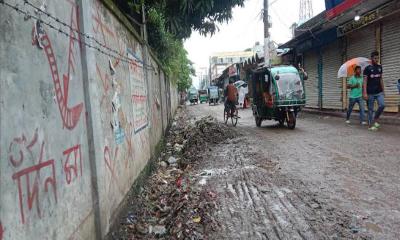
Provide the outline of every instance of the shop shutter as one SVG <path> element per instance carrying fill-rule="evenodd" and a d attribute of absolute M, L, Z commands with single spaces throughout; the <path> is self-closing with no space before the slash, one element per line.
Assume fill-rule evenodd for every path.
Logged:
<path fill-rule="evenodd" d="M 305 82 L 306 100 L 307 98 L 306 105 L 307 107 L 316 108 L 318 108 L 318 55 L 313 51 L 311 51 L 304 54 L 304 68 L 308 75 L 308 79 Z"/>
<path fill-rule="evenodd" d="M 339 41 L 337 41 L 323 48 L 323 55 L 322 64 L 323 68 L 322 89 L 322 107 L 329 109 L 342 109 L 342 79 L 337 77 L 337 73 L 342 63 L 341 58 L 341 52 Z"/>
<path fill-rule="evenodd" d="M 347 60 L 357 57 L 364 57 L 369 58 L 372 51 L 376 50 L 375 39 L 375 26 L 371 25 L 351 33 L 347 37 L 347 50 L 346 52 Z M 347 89 L 346 98 L 344 100 L 347 110 L 348 102 L 348 97 L 351 90 Z M 358 109 L 358 104 L 356 104 L 355 109 L 359 110 Z"/>
<path fill-rule="evenodd" d="M 357 57 L 364 57 L 369 58 L 371 53 L 371 52 L 375 50 L 375 29 L 373 25 L 370 25 L 354 32 L 350 33 L 347 38 L 347 60 Z"/>
<path fill-rule="evenodd" d="M 398 105 L 400 101 L 397 86 L 397 80 L 400 79 L 400 56 L 399 52 L 400 48 L 400 17 L 397 16 L 382 24 L 382 40 L 381 61 L 383 68 L 383 77 L 385 88 L 385 92 L 386 96 L 385 99 L 386 111 L 394 112 L 398 112 Z"/>

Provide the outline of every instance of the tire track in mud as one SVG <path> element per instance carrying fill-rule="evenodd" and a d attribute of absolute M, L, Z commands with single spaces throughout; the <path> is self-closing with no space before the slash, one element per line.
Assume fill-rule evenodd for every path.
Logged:
<path fill-rule="evenodd" d="M 322 206 L 323 202 L 313 200 L 313 195 L 304 184 L 289 179 L 273 171 L 275 164 L 245 145 L 246 138 L 242 137 L 214 147 L 211 152 L 204 155 L 200 171 L 207 171 L 215 173 L 209 177 L 208 182 L 209 188 L 214 190 L 218 193 L 216 219 L 220 224 L 220 231 L 210 234 L 210 239 L 271 239 L 275 240 L 288 239 L 311 240 L 316 239 L 354 239 L 349 230 L 343 227 L 348 222 L 350 217 L 342 213 L 335 215 L 333 208 Z M 217 154 L 210 154 L 217 151 Z"/>

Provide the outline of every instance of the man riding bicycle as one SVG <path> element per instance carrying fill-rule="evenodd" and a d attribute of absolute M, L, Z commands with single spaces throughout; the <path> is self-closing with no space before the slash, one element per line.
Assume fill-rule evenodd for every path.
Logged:
<path fill-rule="evenodd" d="M 233 81 L 229 79 L 229 83 L 225 90 L 225 94 L 226 98 L 225 103 L 225 109 L 230 109 L 231 111 L 231 116 L 233 116 L 235 112 L 236 108 L 237 90 L 235 86 L 233 85 Z"/>

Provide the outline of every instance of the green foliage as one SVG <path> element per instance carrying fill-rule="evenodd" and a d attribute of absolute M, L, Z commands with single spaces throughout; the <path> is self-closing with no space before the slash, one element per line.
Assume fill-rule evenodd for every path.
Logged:
<path fill-rule="evenodd" d="M 232 17 L 232 9 L 236 6 L 244 6 L 244 0 L 147 0 L 145 2 L 146 6 L 150 6 L 155 8 L 165 17 L 166 29 L 180 39 L 185 39 L 190 37 L 192 30 L 199 31 L 202 35 L 213 34 L 218 30 L 217 23 L 228 22 Z"/>
<path fill-rule="evenodd" d="M 184 91 L 190 87 L 192 82 L 191 77 L 195 72 L 191 62 L 188 58 L 186 50 L 184 48 L 182 40 L 178 39 L 165 29 L 165 21 L 162 15 L 153 8 L 152 8 L 147 11 L 148 25 L 147 23 L 148 31 L 148 38 L 149 44 L 153 49 L 162 63 L 165 70 L 173 83 L 177 84 L 179 91 Z"/>

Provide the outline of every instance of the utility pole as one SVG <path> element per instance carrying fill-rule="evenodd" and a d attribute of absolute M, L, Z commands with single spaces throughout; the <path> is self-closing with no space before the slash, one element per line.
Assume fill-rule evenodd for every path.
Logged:
<path fill-rule="evenodd" d="M 269 38 L 270 40 L 269 29 L 270 25 L 269 20 L 268 9 L 269 3 L 268 5 L 268 0 L 264 0 L 263 18 L 264 26 L 264 62 L 266 66 L 270 66 L 269 46 Z"/>

